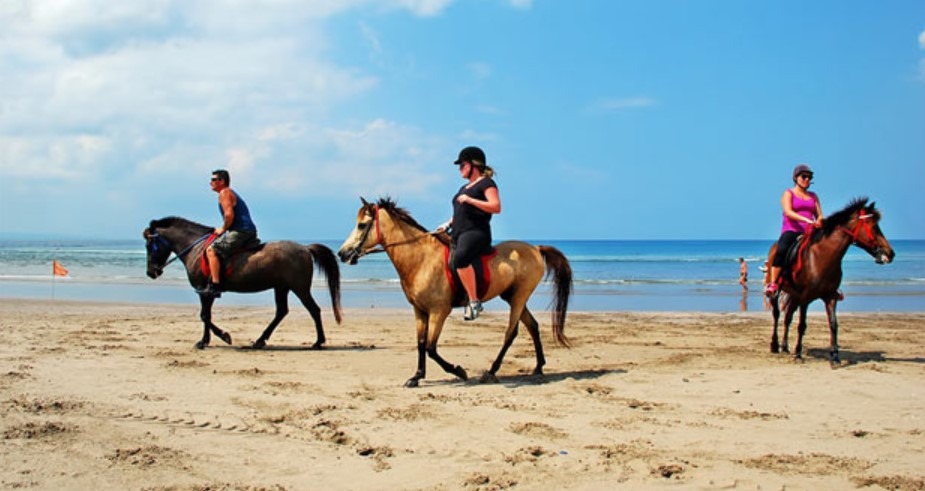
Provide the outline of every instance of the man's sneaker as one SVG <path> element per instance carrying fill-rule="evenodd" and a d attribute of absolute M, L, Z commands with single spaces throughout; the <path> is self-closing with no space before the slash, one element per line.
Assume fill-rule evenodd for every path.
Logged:
<path fill-rule="evenodd" d="M 213 298 L 221 298 L 221 290 L 220 285 L 215 284 L 210 282 L 205 288 L 198 290 L 198 293 L 203 296 L 209 296 Z"/>
<path fill-rule="evenodd" d="M 469 303 L 466 307 L 464 316 L 464 320 L 469 321 L 477 319 L 479 315 L 483 310 L 481 301 L 477 300 Z"/>

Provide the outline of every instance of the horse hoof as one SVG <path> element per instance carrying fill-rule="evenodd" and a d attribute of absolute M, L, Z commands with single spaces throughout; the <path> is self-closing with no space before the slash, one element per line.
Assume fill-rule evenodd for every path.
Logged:
<path fill-rule="evenodd" d="M 266 343 L 265 340 L 259 339 L 252 344 L 252 349 L 262 349 L 266 347 Z"/>
<path fill-rule="evenodd" d="M 480 377 L 479 382 L 482 383 L 499 383 L 499 380 L 494 373 L 486 372 Z"/>
<path fill-rule="evenodd" d="M 405 382 L 404 387 L 409 388 L 415 388 L 419 386 L 419 380 L 416 378 L 411 378 Z"/>
<path fill-rule="evenodd" d="M 468 381 L 468 377 L 467 373 L 464 368 L 458 365 L 454 367 L 453 373 L 459 378 L 464 381 Z"/>
<path fill-rule="evenodd" d="M 220 339 L 224 342 L 229 345 L 232 345 L 232 338 L 230 334 L 230 333 L 225 332 L 225 333 L 219 335 Z"/>
<path fill-rule="evenodd" d="M 207 347 L 209 343 L 204 341 L 199 341 L 193 346 L 197 349 L 201 350 L 206 348 Z"/>
<path fill-rule="evenodd" d="M 323 343 L 324 342 L 317 342 L 313 344 L 310 349 L 313 350 L 321 350 L 324 348 Z"/>
<path fill-rule="evenodd" d="M 779 353 L 780 351 L 780 350 L 779 346 L 772 344 L 770 348 L 770 352 L 773 353 Z"/>

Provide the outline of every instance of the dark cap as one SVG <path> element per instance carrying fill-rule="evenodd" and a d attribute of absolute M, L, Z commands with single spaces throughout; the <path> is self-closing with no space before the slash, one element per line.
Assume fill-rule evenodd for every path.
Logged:
<path fill-rule="evenodd" d="M 793 171 L 792 178 L 795 180 L 799 175 L 803 173 L 809 173 L 812 177 L 813 172 L 809 166 L 805 164 L 800 164 L 795 167 Z"/>
<path fill-rule="evenodd" d="M 487 163 L 485 154 L 479 147 L 473 146 L 468 146 L 461 150 L 457 159 L 454 163 L 454 165 L 459 165 L 464 162 L 469 162 L 476 161 L 483 165 Z"/>

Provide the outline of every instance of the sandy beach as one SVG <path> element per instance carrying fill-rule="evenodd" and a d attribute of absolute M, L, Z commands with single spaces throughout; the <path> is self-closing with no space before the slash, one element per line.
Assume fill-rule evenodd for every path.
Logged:
<path fill-rule="evenodd" d="M 410 309 L 347 309 L 343 325 L 336 325 L 328 308 L 324 312 L 328 342 L 324 351 L 308 350 L 315 337 L 306 313 L 294 309 L 263 351 L 246 349 L 272 317 L 272 308 L 217 306 L 214 320 L 235 338 L 231 347 L 216 339 L 208 350 L 193 349 L 202 332 L 196 305 L 138 305 L 0 299 L 0 489 L 253 490 L 345 490 L 722 489 L 775 490 L 864 489 L 925 490 L 925 313 L 851 313 L 840 316 L 843 365 L 833 370 L 827 361 L 828 331 L 822 313 L 810 316 L 805 363 L 769 353 L 770 314 L 576 312 L 569 315 L 566 331 L 575 345 L 569 350 L 552 344 L 548 312 L 538 312 L 548 360 L 544 379 L 530 377 L 535 355 L 525 331 L 515 342 L 500 371 L 498 385 L 476 382 L 499 350 L 505 314 L 492 310 L 474 323 L 463 323 L 459 311 L 451 317 L 441 337 L 440 354 L 467 369 L 471 380 L 462 383 L 429 361 L 427 379 L 415 390 L 401 386 L 415 370 L 414 328 Z"/>

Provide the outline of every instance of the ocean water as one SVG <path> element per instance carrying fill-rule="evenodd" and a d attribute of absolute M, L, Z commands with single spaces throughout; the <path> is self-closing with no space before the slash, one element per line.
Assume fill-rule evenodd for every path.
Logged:
<path fill-rule="evenodd" d="M 765 308 L 761 291 L 763 274 L 759 271 L 771 241 L 760 240 L 676 241 L 624 241 L 538 240 L 529 242 L 556 246 L 567 256 L 573 268 L 575 288 L 569 310 L 604 311 L 702 311 L 715 312 L 758 311 Z M 162 277 L 154 281 L 146 277 L 145 250 L 142 240 L 0 240 L 0 298 L 52 299 L 121 302 L 172 303 L 198 305 L 198 297 L 187 282 L 183 266 L 177 261 L 169 266 Z M 839 304 L 840 311 L 925 311 L 925 240 L 899 240 L 891 242 L 897 255 L 892 265 L 878 265 L 862 250 L 853 246 L 843 260 L 845 301 Z M 356 266 L 341 264 L 343 306 L 401 308 L 407 306 L 393 267 L 384 254 L 365 256 Z M 225 294 L 218 304 L 273 306 L 272 292 L 252 294 Z M 541 285 L 529 305 L 535 311 L 545 311 L 550 299 L 548 284 Z M 745 258 L 749 266 L 749 290 L 746 294 L 738 284 L 738 257 Z M 324 309 L 330 304 L 323 278 L 316 277 L 313 293 Z M 69 277 L 52 277 L 53 259 L 69 269 Z M 507 305 L 498 299 L 487 304 L 489 310 L 503 310 Z M 336 251 L 341 241 L 320 241 Z M 823 311 L 822 304 L 816 301 L 810 310 Z"/>

